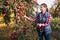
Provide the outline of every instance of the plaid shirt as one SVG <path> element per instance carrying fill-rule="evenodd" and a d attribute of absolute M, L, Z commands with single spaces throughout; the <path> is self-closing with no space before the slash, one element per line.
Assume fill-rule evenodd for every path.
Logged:
<path fill-rule="evenodd" d="M 47 19 L 46 23 L 42 24 L 42 26 L 46 26 L 50 24 L 52 17 L 50 13 Z M 30 21 L 35 21 L 37 18 L 37 14 L 35 18 L 32 18 L 28 17 L 27 19 Z"/>

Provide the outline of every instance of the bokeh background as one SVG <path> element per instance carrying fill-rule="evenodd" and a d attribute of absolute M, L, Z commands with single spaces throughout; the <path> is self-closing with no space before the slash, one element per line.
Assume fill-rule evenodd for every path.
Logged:
<path fill-rule="evenodd" d="M 34 18 L 37 12 L 40 12 L 39 7 L 40 4 L 42 3 L 46 3 L 48 6 L 49 11 L 51 14 L 53 18 L 51 22 L 52 31 L 51 36 L 51 38 L 49 39 L 54 40 L 60 40 L 60 0 L 0 0 L 0 40 L 38 40 L 38 37 L 36 29 L 36 22 L 31 22 L 27 20 L 24 18 L 23 17 L 24 15 L 28 15 L 26 16 Z M 18 14 L 17 15 L 17 13 L 18 13 Z"/>

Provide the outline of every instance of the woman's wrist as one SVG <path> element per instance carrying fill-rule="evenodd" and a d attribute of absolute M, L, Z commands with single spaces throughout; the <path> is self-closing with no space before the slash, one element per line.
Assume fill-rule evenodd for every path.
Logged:
<path fill-rule="evenodd" d="M 37 23 L 37 26 L 41 27 L 41 24 L 39 23 Z"/>
<path fill-rule="evenodd" d="M 36 23 L 40 26 L 44 26 L 44 24 L 38 23 Z"/>

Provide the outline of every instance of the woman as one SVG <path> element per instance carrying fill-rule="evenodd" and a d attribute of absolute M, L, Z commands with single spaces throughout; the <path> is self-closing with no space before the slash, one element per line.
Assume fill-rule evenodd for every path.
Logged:
<path fill-rule="evenodd" d="M 24 16 L 27 20 L 32 21 L 37 21 L 37 25 L 36 23 L 37 27 L 37 30 L 39 38 L 39 40 L 43 40 L 43 35 L 45 38 L 45 40 L 50 40 L 51 27 L 50 26 L 51 18 L 52 18 L 50 13 L 48 11 L 47 5 L 44 3 L 40 5 L 40 8 L 41 12 L 37 14 L 37 15 L 35 18 L 31 18 L 26 16 Z"/>

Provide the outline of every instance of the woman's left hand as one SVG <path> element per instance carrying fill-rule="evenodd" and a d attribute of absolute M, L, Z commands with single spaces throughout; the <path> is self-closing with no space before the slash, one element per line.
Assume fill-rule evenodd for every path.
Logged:
<path fill-rule="evenodd" d="M 43 24 L 37 23 L 37 26 L 41 27 L 42 25 Z"/>

